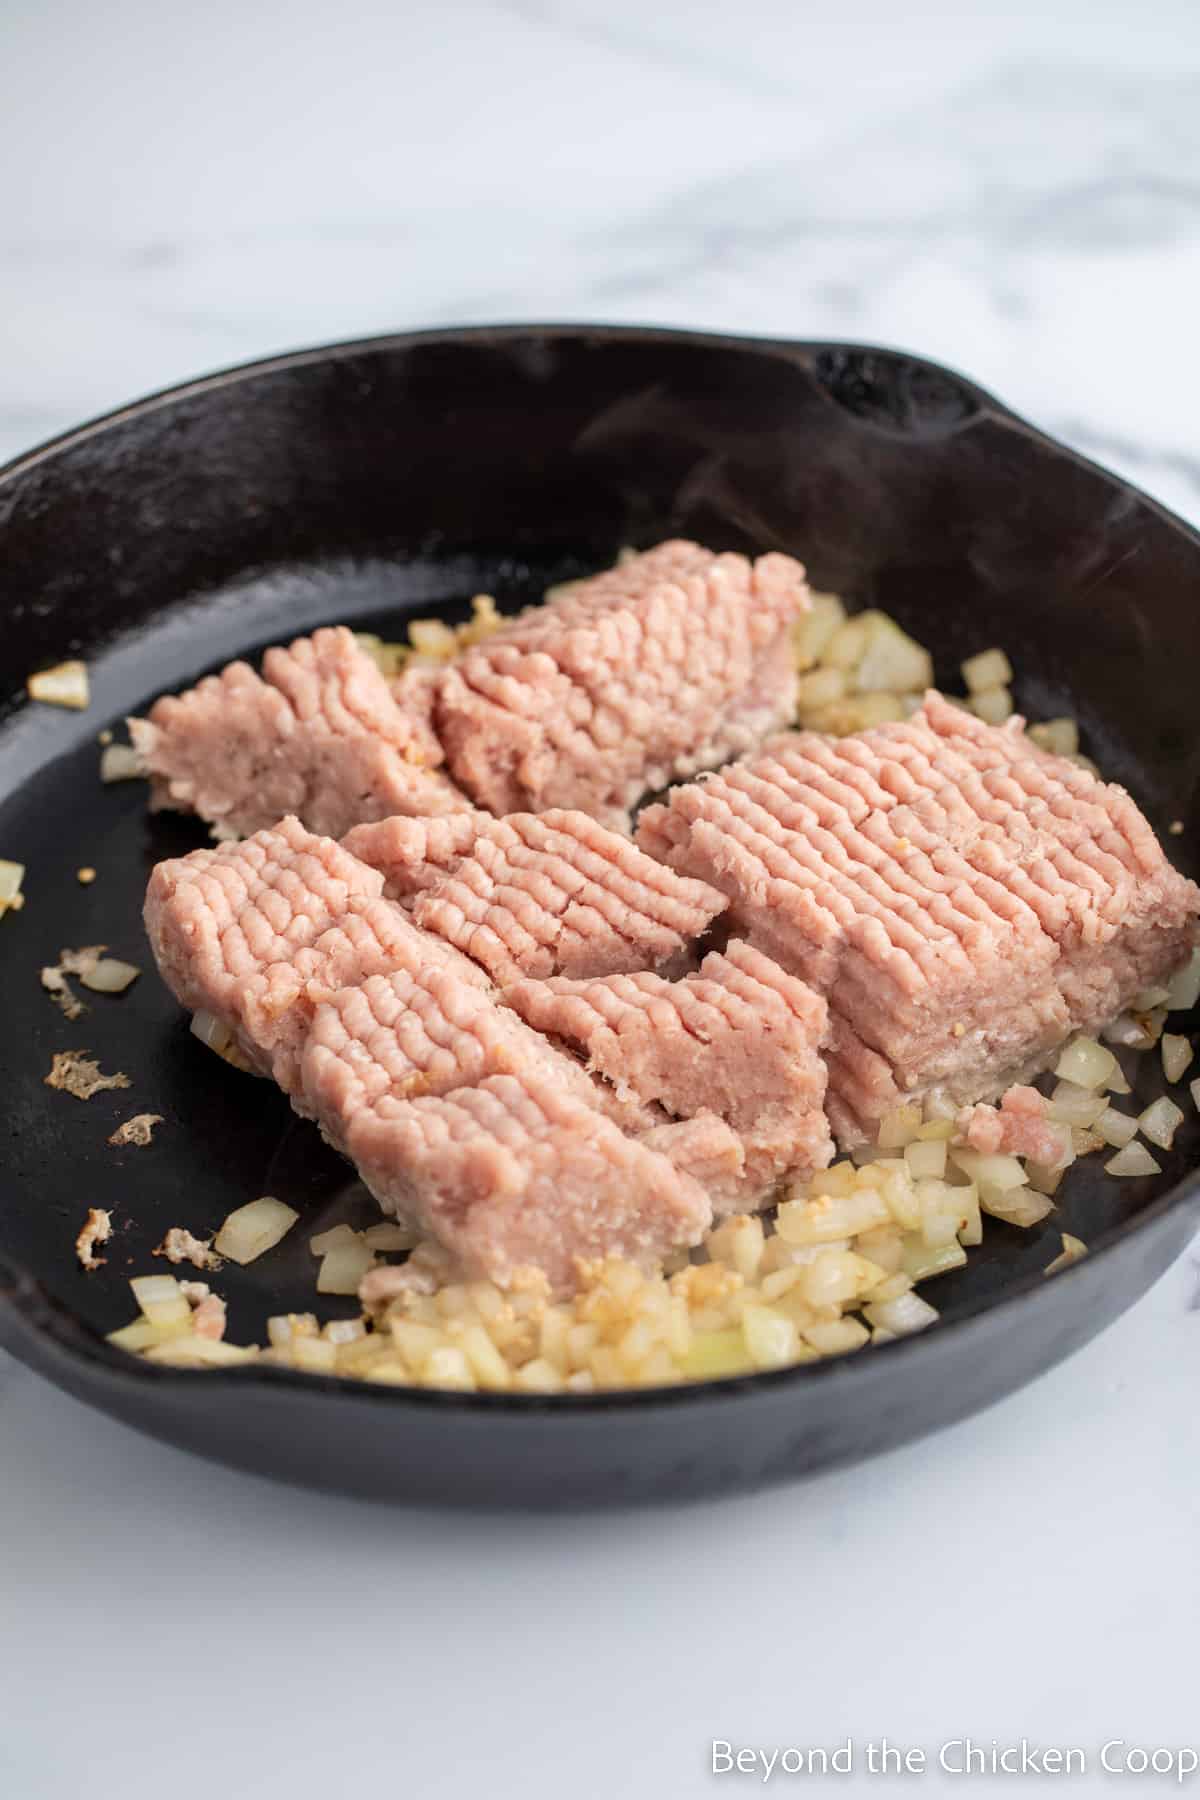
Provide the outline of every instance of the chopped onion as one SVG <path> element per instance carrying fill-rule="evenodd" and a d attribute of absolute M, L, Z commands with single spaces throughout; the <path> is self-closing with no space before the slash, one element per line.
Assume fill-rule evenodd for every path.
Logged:
<path fill-rule="evenodd" d="M 880 1150 L 903 1148 L 915 1140 L 922 1123 L 921 1108 L 913 1104 L 901 1106 L 885 1116 L 880 1124 L 876 1143 Z"/>
<path fill-rule="evenodd" d="M 1200 1077 L 1189 1084 L 1189 1091 L 1191 1095 L 1193 1103 L 1197 1110 L 1200 1111 Z"/>
<path fill-rule="evenodd" d="M 1013 714 L 1014 708 L 1011 692 L 1006 686 L 997 686 L 974 693 L 968 702 L 968 710 L 985 722 L 994 725 L 1000 725 Z"/>
<path fill-rule="evenodd" d="M 952 1241 L 932 1246 L 915 1245 L 905 1250 L 903 1269 L 914 1282 L 927 1280 L 940 1273 L 964 1266 L 967 1261 L 966 1251 L 955 1237 Z"/>
<path fill-rule="evenodd" d="M 1194 1054 L 1191 1043 L 1186 1037 L 1165 1032 L 1161 1040 L 1161 1052 L 1164 1071 L 1168 1082 L 1175 1083 L 1179 1081 L 1193 1059 Z"/>
<path fill-rule="evenodd" d="M 110 784 L 130 779 L 145 778 L 148 773 L 144 759 L 132 745 L 110 743 L 102 751 L 100 762 L 100 778 L 103 783 Z"/>
<path fill-rule="evenodd" d="M 242 1364 L 254 1359 L 257 1353 L 255 1347 L 243 1347 L 193 1333 L 187 1333 L 170 1339 L 146 1352 L 146 1359 L 171 1366 L 190 1367 L 212 1367 Z"/>
<path fill-rule="evenodd" d="M 82 985 L 92 991 L 110 994 L 121 994 L 137 979 L 141 972 L 137 966 L 114 958 L 102 957 L 78 977 Z"/>
<path fill-rule="evenodd" d="M 1136 1015 L 1151 1012 L 1165 1005 L 1168 999 L 1168 989 L 1160 985 L 1141 990 L 1135 995 L 1130 1005 L 1130 1010 Z"/>
<path fill-rule="evenodd" d="M 905 1161 L 914 1180 L 931 1177 L 940 1179 L 945 1173 L 947 1154 L 947 1144 L 944 1138 L 940 1140 L 919 1140 L 909 1144 L 905 1150 Z"/>
<path fill-rule="evenodd" d="M 1052 1197 L 1060 1185 L 1066 1170 L 1062 1167 L 1051 1168 L 1029 1160 L 1026 1165 L 1030 1186 L 1036 1192 L 1047 1197 Z"/>
<path fill-rule="evenodd" d="M 803 670 L 822 660 L 830 641 L 846 617 L 844 605 L 837 595 L 814 591 L 811 595 L 811 609 L 801 616 L 793 628 L 793 644 L 797 668 Z"/>
<path fill-rule="evenodd" d="M 1030 726 L 1028 732 L 1029 739 L 1043 749 L 1053 754 L 1071 756 L 1078 752 L 1079 742 L 1078 726 L 1074 718 L 1062 717 Z"/>
<path fill-rule="evenodd" d="M 1119 1148 L 1132 1141 L 1138 1130 L 1137 1120 L 1110 1106 L 1105 1108 L 1095 1122 L 1095 1129 L 1107 1144 Z"/>
<path fill-rule="evenodd" d="M 226 1219 L 213 1242 L 216 1252 L 241 1265 L 249 1264 L 280 1242 L 300 1215 L 293 1209 L 273 1197 L 265 1196 L 234 1210 Z"/>
<path fill-rule="evenodd" d="M 1072 1126 L 1088 1127 L 1094 1124 L 1107 1107 L 1105 1096 L 1092 1088 L 1083 1087 L 1072 1081 L 1059 1081 L 1051 1094 L 1047 1112 L 1052 1120 Z"/>
<path fill-rule="evenodd" d="M 1048 1276 L 1054 1273 L 1087 1255 L 1087 1246 L 1079 1238 L 1064 1232 L 1061 1237 L 1062 1249 L 1059 1255 L 1042 1272 Z"/>
<path fill-rule="evenodd" d="M 1027 1185 L 1027 1177 L 1019 1160 L 1014 1156 L 1003 1154 L 987 1154 L 953 1146 L 950 1151 L 950 1159 L 982 1188 L 989 1188 L 1001 1194 Z"/>
<path fill-rule="evenodd" d="M 1122 1148 L 1104 1165 L 1107 1173 L 1117 1177 L 1142 1177 L 1161 1173 L 1161 1167 L 1144 1145 L 1135 1141 Z"/>
<path fill-rule="evenodd" d="M 873 1326 L 900 1336 L 922 1330 L 936 1321 L 939 1315 L 935 1309 L 912 1291 L 889 1300 L 873 1302 L 863 1308 L 864 1315 Z"/>
<path fill-rule="evenodd" d="M 803 1328 L 802 1334 L 806 1342 L 823 1355 L 842 1354 L 857 1350 L 869 1341 L 870 1333 L 858 1320 L 850 1317 L 843 1317 L 835 1321 L 821 1322 L 808 1325 Z M 898 1305 L 898 1301 L 883 1304 Z"/>
<path fill-rule="evenodd" d="M 1014 671 L 1005 653 L 999 649 L 990 649 L 966 659 L 961 665 L 961 671 L 969 693 L 973 695 L 992 689 L 1010 686 L 1013 679 Z"/>
<path fill-rule="evenodd" d="M 1053 1210 L 1053 1199 L 1030 1187 L 1025 1190 L 1004 1192 L 981 1186 L 980 1201 L 982 1209 L 991 1215 L 1020 1228 L 1027 1229 L 1040 1222 Z"/>
<path fill-rule="evenodd" d="M 69 660 L 30 676 L 26 684 L 29 695 L 33 700 L 79 710 L 85 709 L 89 705 L 90 695 L 87 667 L 81 660 Z"/>
<path fill-rule="evenodd" d="M 22 903 L 21 889 L 25 871 L 25 865 L 12 861 L 0 859 L 0 918 L 8 909 L 19 910 Z"/>
<path fill-rule="evenodd" d="M 746 1305 L 742 1311 L 741 1326 L 746 1348 L 755 1366 L 761 1369 L 782 1368 L 793 1360 L 797 1336 L 795 1321 L 770 1307 L 759 1305 Z"/>
<path fill-rule="evenodd" d="M 1122 1096 L 1128 1096 L 1132 1091 L 1131 1086 L 1118 1063 L 1105 1084 L 1107 1091 Z"/>
<path fill-rule="evenodd" d="M 200 1041 L 233 1066 L 245 1072 L 256 1072 L 241 1050 L 231 1029 L 213 1015 L 204 1011 L 197 1011 L 192 1017 L 190 1030 Z"/>
<path fill-rule="evenodd" d="M 155 1325 L 149 1318 L 142 1316 L 125 1326 L 106 1335 L 108 1342 L 130 1353 L 139 1353 L 166 1341 L 171 1337 L 187 1333 L 190 1329 L 191 1308 L 185 1301 L 186 1313 L 177 1322 L 166 1325 Z"/>
<path fill-rule="evenodd" d="M 1168 1096 L 1162 1096 L 1147 1107 L 1137 1120 L 1138 1130 L 1152 1143 L 1168 1151 L 1172 1148 L 1175 1134 L 1184 1116 L 1182 1111 Z"/>
<path fill-rule="evenodd" d="M 1188 961 L 1172 976 L 1167 989 L 1166 1005 L 1170 1011 L 1188 1010 L 1200 1000 L 1200 947 L 1192 951 Z"/>
<path fill-rule="evenodd" d="M 358 1241 L 359 1234 L 346 1223 L 340 1223 L 310 1238 L 309 1243 L 310 1252 L 315 1256 L 322 1256 L 335 1246 L 343 1242 L 350 1243 Z"/>
<path fill-rule="evenodd" d="M 390 1221 L 380 1223 L 367 1228 L 362 1235 L 367 1246 L 375 1252 L 397 1252 L 413 1249 L 420 1240 L 420 1233 L 413 1227 Z"/>
<path fill-rule="evenodd" d="M 324 1294 L 353 1295 L 357 1293 L 361 1280 L 374 1265 L 374 1254 L 357 1233 L 351 1241 L 338 1241 L 325 1254 L 317 1276 L 317 1291 Z"/>
<path fill-rule="evenodd" d="M 1116 1064 L 1116 1059 L 1109 1050 L 1091 1038 L 1079 1035 L 1064 1049 L 1055 1068 L 1055 1073 L 1059 1078 L 1087 1089 L 1099 1089 L 1105 1085 Z"/>
<path fill-rule="evenodd" d="M 933 662 L 929 652 L 911 637 L 887 614 L 873 611 L 859 615 L 862 621 L 870 626 L 865 650 L 854 671 L 854 684 L 859 692 L 884 691 L 899 693 L 922 691 L 932 686 L 934 678 Z"/>
<path fill-rule="evenodd" d="M 153 1326 L 168 1326 L 190 1322 L 191 1308 L 178 1282 L 173 1276 L 151 1275 L 131 1280 L 130 1285 L 142 1313 Z"/>

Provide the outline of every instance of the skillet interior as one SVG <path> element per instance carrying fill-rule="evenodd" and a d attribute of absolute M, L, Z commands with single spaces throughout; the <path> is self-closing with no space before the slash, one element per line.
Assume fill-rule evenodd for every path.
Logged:
<path fill-rule="evenodd" d="M 96 731 L 231 657 L 326 620 L 397 632 L 412 613 L 462 616 L 474 591 L 523 604 L 549 582 L 604 564 L 621 544 L 687 534 L 722 548 L 790 550 L 807 561 L 814 584 L 887 609 L 936 651 L 939 679 L 953 688 L 961 656 L 999 642 L 1014 660 L 1018 704 L 1036 718 L 1072 711 L 1104 772 L 1129 786 L 1160 833 L 1182 819 L 1172 858 L 1196 874 L 1198 758 L 1193 722 L 1200 542 L 1146 499 L 1023 426 L 963 381 L 918 360 L 842 346 L 773 344 L 640 331 L 517 328 L 417 336 L 303 355 L 207 382 L 116 416 L 14 466 L 0 481 L 0 529 L 7 629 L 0 720 L 0 854 L 28 863 L 26 909 L 0 923 L 3 1205 L 0 1258 L 33 1277 L 68 1317 L 30 1298 L 0 1309 L 0 1335 L 60 1379 L 152 1429 L 271 1472 L 378 1493 L 443 1491 L 448 1499 L 538 1498 L 514 1463 L 516 1412 L 552 1425 L 571 1470 L 558 1493 L 583 1500 L 700 1490 L 843 1461 L 964 1411 L 1054 1360 L 1135 1297 L 1185 1240 L 1189 1207 L 1162 1198 L 1200 1159 L 1200 1127 L 1190 1117 L 1159 1182 L 1111 1182 L 1091 1162 L 1071 1172 L 1058 1214 L 1033 1233 L 991 1224 L 987 1243 L 935 1292 L 946 1321 L 923 1341 L 871 1353 L 876 1368 L 804 1370 L 649 1400 L 502 1404 L 340 1389 L 294 1377 L 187 1376 L 131 1365 L 90 1338 L 132 1315 L 126 1276 L 155 1267 L 148 1253 L 172 1223 L 207 1232 L 237 1203 L 269 1191 L 302 1209 L 304 1224 L 263 1264 L 222 1272 L 234 1339 L 260 1336 L 268 1313 L 312 1305 L 311 1229 L 352 1184 L 350 1172 L 269 1086 L 234 1073 L 198 1047 L 152 969 L 122 1000 L 93 997 L 86 1018 L 68 1025 L 38 987 L 37 970 L 64 946 L 96 942 L 148 965 L 139 912 L 149 866 L 205 840 L 194 822 L 145 812 L 142 784 L 98 785 Z M 723 1424 L 664 1455 L 649 1448 L 648 1404 L 681 1418 L 767 1394 L 762 1429 Z M 68 653 L 88 658 L 94 705 L 83 716 L 23 704 L 24 675 Z M 134 1085 L 83 1104 L 42 1085 L 54 1050 L 85 1046 Z M 112 1208 L 118 1227 L 105 1270 L 85 1277 L 70 1247 L 88 1204 Z M 1048 1289 L 1039 1279 L 1064 1227 L 1112 1249 Z M 166 1116 L 150 1148 L 115 1151 L 105 1141 L 115 1122 L 138 1110 Z M 306 1451 L 288 1443 L 263 1389 L 313 1421 Z M 1044 1324 L 1040 1339 L 995 1299 L 1024 1291 Z M 1131 1061 L 1142 1103 L 1162 1088 L 1156 1057 Z M 421 1418 L 426 1466 L 409 1463 L 404 1409 Z M 938 1408 L 917 1387 L 942 1382 L 929 1353 L 943 1356 L 953 1390 Z M 640 1434 L 600 1444 L 598 1420 L 643 1421 Z M 357 1453 L 390 1415 L 396 1448 Z M 963 1380 L 986 1317 L 987 1369 Z M 453 1440 L 469 1414 L 478 1453 Z M 100 873 L 89 889 L 74 874 L 88 863 Z M 349 1434 L 336 1458 L 321 1447 Z"/>

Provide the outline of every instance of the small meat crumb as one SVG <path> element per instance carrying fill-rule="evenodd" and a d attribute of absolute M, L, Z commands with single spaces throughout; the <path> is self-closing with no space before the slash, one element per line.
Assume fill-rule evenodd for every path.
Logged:
<path fill-rule="evenodd" d="M 196 1282 L 182 1282 L 179 1287 L 193 1309 L 191 1327 L 196 1335 L 218 1341 L 223 1338 L 226 1326 L 226 1303 L 224 1299 L 212 1293 L 207 1284 Z"/>
<path fill-rule="evenodd" d="M 168 1230 L 162 1242 L 154 1251 L 153 1255 L 164 1257 L 173 1264 L 177 1265 L 186 1261 L 203 1270 L 217 1270 L 223 1266 L 222 1259 L 210 1248 L 211 1240 L 200 1240 L 184 1228 L 176 1227 Z M 187 1283 L 185 1287 L 196 1287 L 203 1284 Z"/>
<path fill-rule="evenodd" d="M 94 867 L 88 866 L 81 866 L 76 872 L 78 882 L 82 885 L 89 885 L 95 881 L 97 872 Z"/>
<path fill-rule="evenodd" d="M 107 1075 L 102 1074 L 98 1064 L 83 1050 L 68 1050 L 54 1054 L 51 1071 L 44 1077 L 44 1085 L 64 1091 L 81 1100 L 87 1100 L 98 1092 L 126 1088 L 132 1085 L 129 1077 L 123 1072 Z"/>
<path fill-rule="evenodd" d="M 84 1004 L 74 996 L 61 969 L 57 967 L 44 967 L 40 973 L 41 984 L 69 1021 L 77 1020 L 87 1009 Z"/>
<path fill-rule="evenodd" d="M 114 1147 L 132 1146 L 145 1146 L 151 1143 L 154 1126 L 164 1121 L 162 1115 L 143 1113 L 132 1117 L 119 1126 L 108 1138 L 108 1143 Z"/>
<path fill-rule="evenodd" d="M 95 1254 L 95 1247 L 106 1242 L 112 1237 L 111 1213 L 103 1209 L 91 1208 L 76 1239 L 75 1247 L 78 1260 L 85 1270 L 92 1271 L 103 1266 L 106 1259 Z"/>

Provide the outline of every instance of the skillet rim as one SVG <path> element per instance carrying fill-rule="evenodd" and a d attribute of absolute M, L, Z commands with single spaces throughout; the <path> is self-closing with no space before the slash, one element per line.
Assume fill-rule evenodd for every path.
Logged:
<path fill-rule="evenodd" d="M 337 1394 L 378 1404 L 484 1415 L 566 1414 L 579 1418 L 730 1401 L 803 1383 L 841 1383 L 850 1391 L 864 1366 L 855 1354 L 843 1354 L 779 1369 L 676 1385 L 575 1394 L 468 1393 L 370 1383 L 353 1377 L 308 1373 L 285 1367 L 252 1363 L 233 1369 L 178 1369 L 157 1365 L 113 1347 L 43 1289 L 35 1276 L 0 1252 L 0 1328 L 10 1314 L 16 1330 L 0 1330 L 0 1342 L 22 1359 L 22 1334 L 119 1385 L 158 1382 L 162 1391 L 191 1392 L 197 1379 L 216 1389 L 259 1387 Z M 823 352 L 903 361 L 959 386 L 973 401 L 973 411 L 945 428 L 948 435 L 968 431 L 983 417 L 1037 442 L 1146 505 L 1200 553 L 1200 531 L 1136 485 L 1025 419 L 969 377 L 916 351 L 854 340 L 794 338 L 666 326 L 528 322 L 423 328 L 336 341 L 252 359 L 154 391 L 65 430 L 0 466 L 0 501 L 9 486 L 62 453 L 118 425 L 193 397 L 239 386 L 262 376 L 359 355 L 407 349 L 423 343 L 498 344 L 530 337 L 596 342 L 686 343 L 698 348 L 748 350 L 804 363 L 819 381 L 813 365 Z M 874 1368 L 879 1349 L 897 1363 L 905 1357 L 913 1368 L 951 1333 L 968 1335 L 979 1320 L 1028 1303 L 1054 1305 L 1058 1281 L 1079 1277 L 1167 1215 L 1200 1202 L 1200 1164 L 1048 1284 L 1042 1269 L 1020 1277 L 998 1294 L 967 1301 L 949 1319 L 875 1349 L 865 1368 Z M 862 429 L 879 430 L 866 418 Z"/>

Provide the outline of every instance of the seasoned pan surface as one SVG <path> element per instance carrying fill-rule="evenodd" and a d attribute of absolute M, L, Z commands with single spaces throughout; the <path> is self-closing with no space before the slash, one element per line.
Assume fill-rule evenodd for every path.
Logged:
<path fill-rule="evenodd" d="M 1200 1130 L 1190 1117 L 1156 1182 L 1111 1182 L 1093 1161 L 1071 1170 L 1057 1215 L 1031 1233 L 994 1224 L 965 1269 L 937 1282 L 942 1321 L 925 1335 L 848 1359 L 666 1393 L 520 1400 L 374 1389 L 271 1369 L 196 1374 L 151 1367 L 110 1350 L 101 1335 L 132 1316 L 127 1277 L 154 1267 L 149 1253 L 171 1224 L 210 1231 L 234 1205 L 268 1192 L 301 1209 L 304 1223 L 263 1263 L 222 1272 L 234 1340 L 260 1337 L 268 1314 L 312 1305 L 311 1233 L 353 1177 L 275 1091 L 203 1053 L 151 968 L 139 914 L 149 867 L 205 840 L 194 821 L 146 813 L 142 784 L 99 785 L 97 731 L 236 655 L 333 619 L 396 635 L 412 614 L 460 618 L 481 589 L 514 606 L 636 544 L 684 534 L 725 549 L 785 549 L 807 561 L 814 584 L 887 609 L 932 648 L 950 685 L 963 655 L 999 642 L 1015 662 L 1017 703 L 1033 716 L 1077 715 L 1087 749 L 1141 804 L 1182 868 L 1196 875 L 1200 539 L 1152 503 L 1021 423 L 967 382 L 923 361 L 869 349 L 634 330 L 527 327 L 425 334 L 329 348 L 239 370 L 142 403 L 27 457 L 0 476 L 5 645 L 0 674 L 0 855 L 28 864 L 25 910 L 0 921 L 0 1341 L 65 1387 L 147 1431 L 243 1468 L 382 1498 L 559 1506 L 687 1497 L 792 1477 L 861 1457 L 969 1413 L 1052 1365 L 1127 1307 L 1182 1248 L 1195 1225 Z M 68 1024 L 40 989 L 37 971 L 64 947 L 100 942 L 148 971 L 130 992 Z M 94 698 L 86 715 L 25 704 L 25 674 L 68 654 L 88 660 Z M 43 1085 L 54 1051 L 84 1047 L 133 1086 L 82 1103 Z M 117 1227 L 104 1270 L 85 1276 L 71 1246 L 90 1205 L 112 1209 Z M 106 1141 L 117 1121 L 146 1110 L 165 1117 L 151 1146 L 115 1150 Z M 1065 1227 L 1087 1240 L 1094 1254 L 1050 1283 L 1041 1277 Z M 1161 1090 L 1157 1058 L 1135 1067 L 1143 1102 Z"/>

